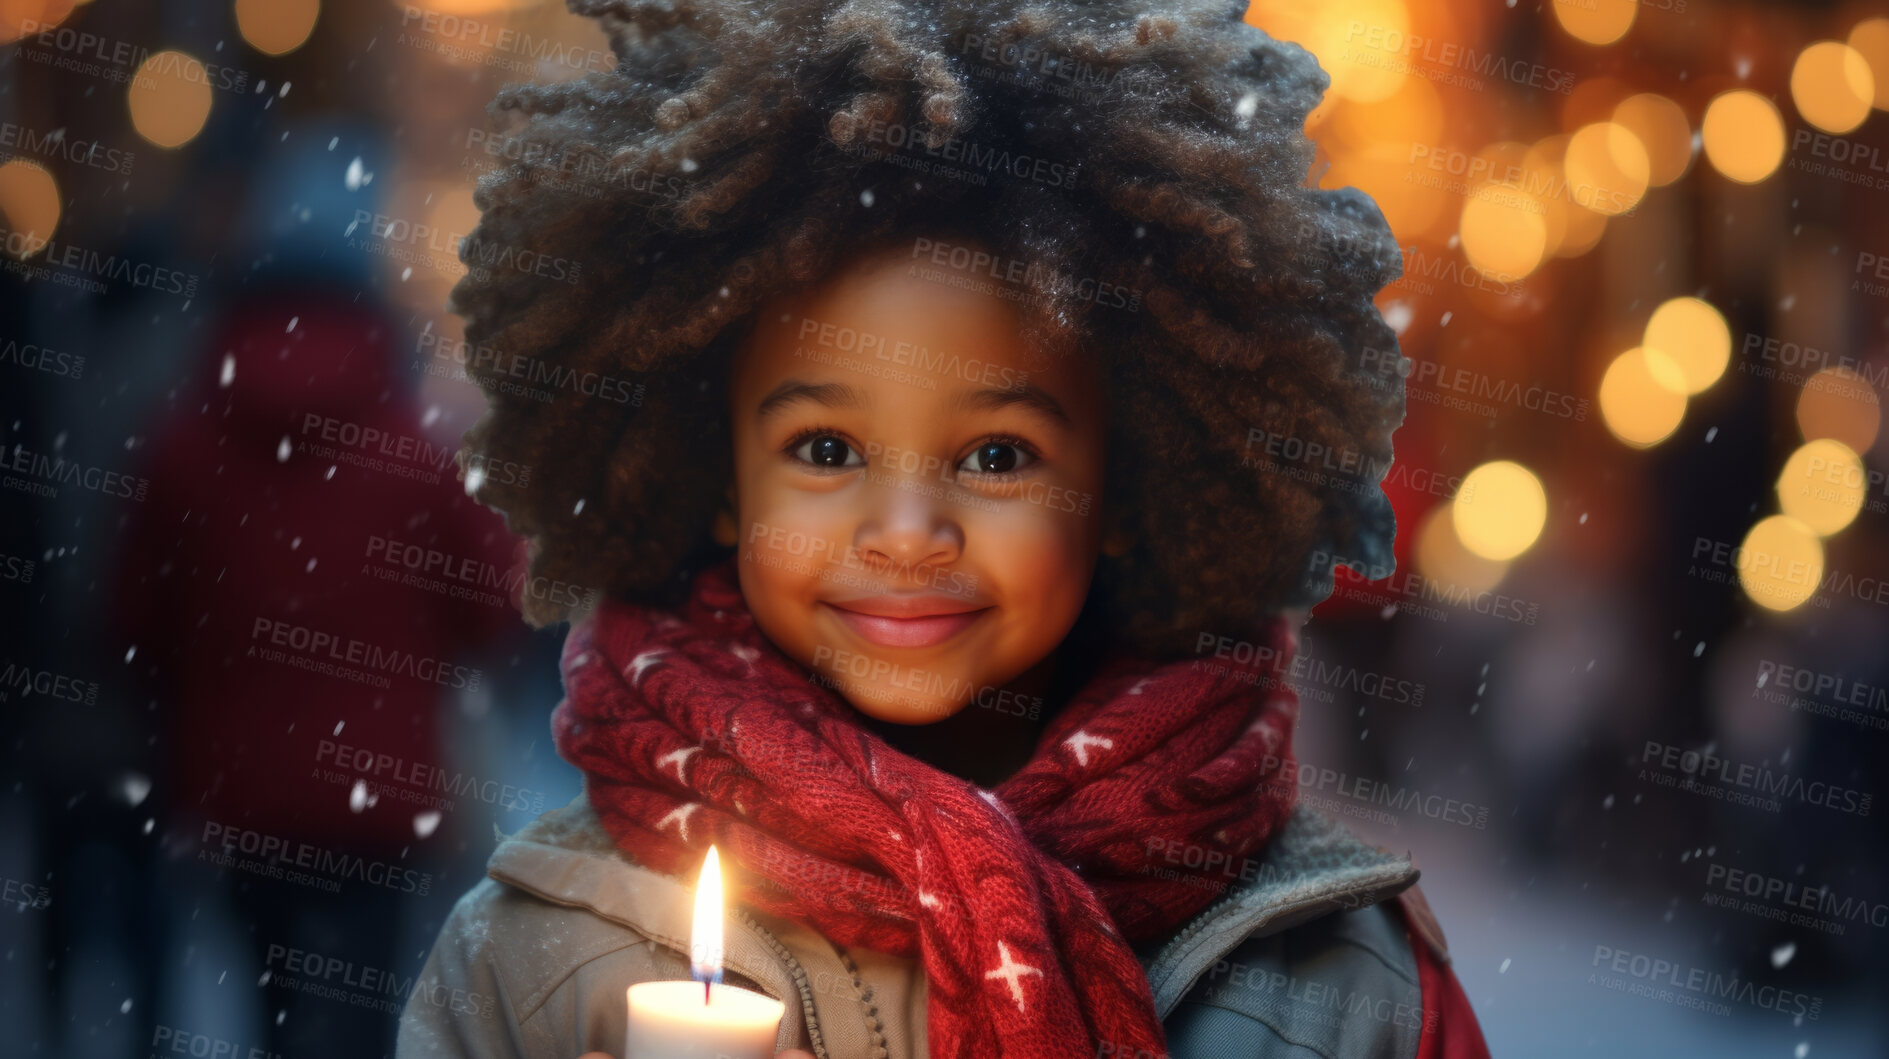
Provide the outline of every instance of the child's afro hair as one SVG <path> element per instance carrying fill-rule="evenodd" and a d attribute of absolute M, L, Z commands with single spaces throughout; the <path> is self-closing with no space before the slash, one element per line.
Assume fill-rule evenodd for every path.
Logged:
<path fill-rule="evenodd" d="M 479 180 L 480 223 L 460 249 L 471 271 L 452 292 L 490 410 L 464 437 L 470 489 L 531 543 L 531 576 L 652 603 L 674 602 L 695 570 L 724 555 L 707 533 L 732 477 L 724 387 L 728 358 L 758 306 L 819 281 L 863 248 L 949 230 L 1027 268 L 1033 279 L 1020 305 L 1033 344 L 1104 361 L 1113 392 L 1104 514 L 1133 542 L 1127 554 L 1101 560 L 1090 598 L 1117 639 L 1151 653 L 1189 653 L 1200 635 L 1256 636 L 1267 617 L 1326 598 L 1335 562 L 1384 574 L 1395 524 L 1381 486 L 1405 403 L 1396 339 L 1371 300 L 1402 269 L 1401 253 L 1376 205 L 1358 190 L 1308 187 L 1314 152 L 1303 125 L 1330 81 L 1309 53 L 1242 22 L 1245 0 L 568 0 L 607 30 L 617 65 L 568 83 L 508 85 L 490 108 L 511 121 L 504 166 Z M 577 618 L 575 593 L 525 593 L 525 617 L 536 626 Z"/>

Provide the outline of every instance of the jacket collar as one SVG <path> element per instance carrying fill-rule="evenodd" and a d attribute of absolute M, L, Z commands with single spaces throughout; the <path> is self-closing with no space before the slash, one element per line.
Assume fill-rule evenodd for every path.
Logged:
<path fill-rule="evenodd" d="M 1330 913 L 1365 907 L 1392 898 L 1415 883 L 1420 875 L 1407 854 L 1401 857 L 1362 842 L 1339 823 L 1301 803 L 1266 848 L 1262 859 L 1249 861 L 1225 895 L 1204 910 L 1167 941 L 1138 950 L 1153 991 L 1157 1014 L 1163 1020 L 1203 973 L 1249 937 L 1269 935 Z"/>

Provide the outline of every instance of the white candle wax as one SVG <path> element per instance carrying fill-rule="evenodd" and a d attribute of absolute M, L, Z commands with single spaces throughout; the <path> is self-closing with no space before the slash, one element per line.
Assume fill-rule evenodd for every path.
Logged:
<path fill-rule="evenodd" d="M 750 990 L 722 983 L 711 986 L 706 1004 L 701 981 L 643 982 L 632 985 L 627 989 L 628 1017 L 626 1059 L 774 1059 L 783 1003 Z"/>

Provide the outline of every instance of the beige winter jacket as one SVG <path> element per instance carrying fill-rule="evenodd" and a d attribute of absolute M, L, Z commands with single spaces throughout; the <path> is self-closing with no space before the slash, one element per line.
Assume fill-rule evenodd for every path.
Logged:
<path fill-rule="evenodd" d="M 401 1017 L 396 1059 L 434 1057 L 573 1059 L 592 1049 L 622 1056 L 626 1021 L 625 989 L 634 981 L 687 979 L 694 884 L 634 864 L 615 846 L 583 796 L 498 843 L 485 878 L 456 902 Z M 1314 810 L 1302 806 L 1269 845 L 1264 862 L 1168 940 L 1139 949 L 1174 1059 L 1274 1055 L 1414 1057 L 1422 1019 L 1414 956 L 1403 916 L 1385 901 L 1415 883 L 1417 872 L 1405 858 L 1366 845 Z M 807 1049 L 823 1059 L 926 1059 L 926 977 L 916 961 L 869 950 L 841 948 L 807 927 L 731 904 L 725 940 L 724 979 L 785 1001 L 777 1047 Z"/>

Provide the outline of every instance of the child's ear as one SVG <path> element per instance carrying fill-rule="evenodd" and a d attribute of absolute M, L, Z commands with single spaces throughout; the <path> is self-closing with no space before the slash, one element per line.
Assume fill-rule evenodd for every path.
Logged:
<path fill-rule="evenodd" d="M 723 502 L 718 508 L 714 517 L 711 533 L 716 543 L 725 547 L 736 547 L 739 537 L 739 526 L 735 511 L 735 490 L 731 483 L 725 492 Z"/>

